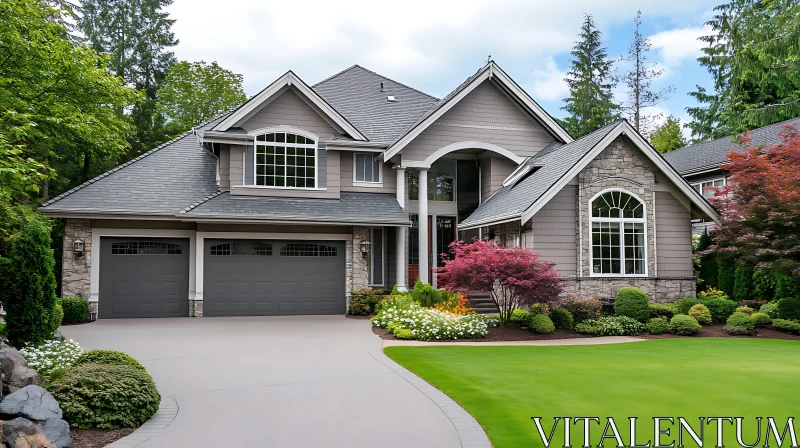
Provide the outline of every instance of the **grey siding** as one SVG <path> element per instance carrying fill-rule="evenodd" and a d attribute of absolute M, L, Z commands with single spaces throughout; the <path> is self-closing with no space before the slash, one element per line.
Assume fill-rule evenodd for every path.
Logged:
<path fill-rule="evenodd" d="M 231 189 L 237 186 L 244 185 L 243 180 L 243 157 L 246 147 L 242 145 L 230 145 L 230 185 Z"/>
<path fill-rule="evenodd" d="M 220 145 L 219 166 L 219 188 L 222 190 L 228 190 L 230 187 L 230 149 L 229 145 Z"/>
<path fill-rule="evenodd" d="M 492 158 L 485 158 L 480 160 L 481 164 L 481 202 L 485 201 L 490 197 L 493 192 L 491 188 L 491 180 Z"/>
<path fill-rule="evenodd" d="M 691 236 L 691 216 L 688 210 L 669 192 L 657 191 L 655 197 L 656 233 L 657 269 L 659 277 L 670 277 L 693 276 Z"/>
<path fill-rule="evenodd" d="M 517 166 L 514 162 L 502 156 L 492 156 L 492 160 L 490 174 L 490 193 L 494 193 L 501 188 L 504 181 L 514 170 Z"/>
<path fill-rule="evenodd" d="M 296 127 L 303 129 L 318 135 L 322 140 L 340 133 L 299 97 L 293 90 L 287 90 L 249 118 L 249 119 L 238 125 L 248 131 L 269 127 L 284 125 Z"/>
<path fill-rule="evenodd" d="M 479 141 L 500 146 L 520 156 L 532 156 L 554 140 L 542 125 L 525 113 L 493 84 L 487 81 L 476 88 L 423 132 L 403 150 L 404 160 L 423 160 L 434 151 L 453 143 L 465 141 Z"/>
<path fill-rule="evenodd" d="M 577 262 L 578 232 L 576 200 L 577 196 L 577 186 L 567 185 L 534 216 L 531 221 L 532 231 L 526 232 L 526 248 L 531 249 L 539 253 L 542 259 L 556 263 L 556 270 L 563 276 L 575 276 L 577 271 Z"/>
<path fill-rule="evenodd" d="M 341 190 L 345 191 L 375 193 L 396 193 L 396 174 L 389 163 L 383 163 L 381 169 L 381 174 L 382 187 L 357 187 L 353 185 L 354 181 L 354 153 L 346 151 L 339 152 L 341 160 Z"/>
<path fill-rule="evenodd" d="M 254 174 L 254 145 L 247 145 L 245 152 L 245 158 L 244 181 L 244 185 L 255 185 Z"/>

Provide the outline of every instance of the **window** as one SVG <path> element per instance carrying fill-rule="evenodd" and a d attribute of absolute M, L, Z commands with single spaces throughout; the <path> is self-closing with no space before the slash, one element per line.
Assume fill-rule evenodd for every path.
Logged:
<path fill-rule="evenodd" d="M 216 256 L 272 256 L 272 244 L 256 240 L 242 240 L 240 241 L 218 244 L 210 247 L 210 256 Z"/>
<path fill-rule="evenodd" d="M 428 172 L 428 200 L 433 201 L 455 201 L 456 164 L 456 160 L 445 160 L 447 159 L 434 162 Z M 419 200 L 419 172 L 415 170 L 411 170 L 408 174 L 408 178 L 409 200 Z"/>
<path fill-rule="evenodd" d="M 410 214 L 411 226 L 408 231 L 408 264 L 413 265 L 419 264 L 419 214 Z"/>
<path fill-rule="evenodd" d="M 384 286 L 384 260 L 385 256 L 384 247 L 384 235 L 383 228 L 372 228 L 370 234 L 371 241 L 370 250 L 370 260 L 369 273 L 370 285 L 377 286 Z"/>
<path fill-rule="evenodd" d="M 281 256 L 300 257 L 333 257 L 337 256 L 337 248 L 335 247 L 309 243 L 289 243 L 282 248 L 280 254 Z"/>
<path fill-rule="evenodd" d="M 182 245 L 156 242 L 139 241 L 141 242 L 112 243 L 112 255 L 182 255 Z"/>
<path fill-rule="evenodd" d="M 278 132 L 263 134 L 256 137 L 255 144 L 255 185 L 274 187 L 303 188 L 316 188 L 316 142 L 312 139 L 298 134 Z"/>
<path fill-rule="evenodd" d="M 611 190 L 602 193 L 591 202 L 591 275 L 618 275 L 627 276 L 646 275 L 646 228 L 645 207 L 643 203 L 631 194 L 620 190 Z"/>
<path fill-rule="evenodd" d="M 694 183 L 691 184 L 691 186 L 705 197 L 710 198 L 714 196 L 716 187 L 720 187 L 725 185 L 725 178 L 720 178 L 711 180 Z"/>
<path fill-rule="evenodd" d="M 381 183 L 380 173 L 381 169 L 381 164 L 379 160 L 377 160 L 377 154 L 367 153 L 356 153 L 354 156 L 354 181 L 364 183 Z"/>

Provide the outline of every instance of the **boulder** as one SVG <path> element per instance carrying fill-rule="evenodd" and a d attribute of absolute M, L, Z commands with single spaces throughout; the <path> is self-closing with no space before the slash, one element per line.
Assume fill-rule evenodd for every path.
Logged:
<path fill-rule="evenodd" d="M 22 357 L 16 349 L 4 343 L 0 342 L 0 378 L 2 378 L 2 391 L 0 391 L 0 397 L 8 393 L 12 393 L 28 385 L 33 385 L 42 386 L 43 382 L 38 372 L 28 367 L 26 360 Z"/>
<path fill-rule="evenodd" d="M 72 442 L 69 425 L 64 419 L 50 419 L 38 425 L 39 429 L 53 446 L 57 448 L 65 448 L 70 446 Z"/>
<path fill-rule="evenodd" d="M 62 418 L 62 412 L 57 402 L 51 394 L 41 387 L 36 385 L 29 385 L 5 397 L 0 404 L 0 415 L 11 417 L 20 416 L 38 422 L 44 422 L 48 420 Z"/>
<path fill-rule="evenodd" d="M 36 433 L 32 435 L 21 433 L 18 436 L 14 446 L 14 448 L 56 448 L 56 445 L 49 442 L 45 436 L 41 433 Z"/>
<path fill-rule="evenodd" d="M 25 418 L 18 417 L 4 423 L 3 428 L 2 439 L 8 447 L 13 448 L 17 446 L 17 441 L 20 435 L 34 436 L 32 435 L 39 433 L 38 429 L 35 423 Z"/>

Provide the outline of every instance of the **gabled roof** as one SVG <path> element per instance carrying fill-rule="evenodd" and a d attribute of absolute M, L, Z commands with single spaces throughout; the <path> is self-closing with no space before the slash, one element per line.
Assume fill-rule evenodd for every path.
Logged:
<path fill-rule="evenodd" d="M 363 134 L 341 114 L 295 74 L 290 70 L 256 95 L 228 115 L 210 130 L 215 131 L 226 131 L 251 115 L 261 108 L 264 103 L 268 101 L 288 87 L 293 87 L 315 106 L 322 114 L 356 140 L 366 141 L 367 137 Z"/>
<path fill-rule="evenodd" d="M 745 145 L 741 144 L 737 135 L 691 145 L 667 153 L 663 156 L 680 174 L 685 175 L 716 169 L 721 165 L 728 162 L 727 153 L 730 151 L 741 152 L 745 151 Z M 800 132 L 800 117 L 748 131 L 747 135 L 750 139 L 749 146 L 770 146 L 781 142 L 780 134 L 785 126 L 795 126 Z"/>
<path fill-rule="evenodd" d="M 311 88 L 316 92 L 364 134 L 372 142 L 388 145 L 394 141 L 401 135 L 438 101 L 437 98 L 369 70 L 358 65 L 354 65 L 316 84 Z M 394 96 L 395 102 L 388 101 L 388 96 Z"/>
<path fill-rule="evenodd" d="M 389 147 L 384 155 L 384 159 L 388 160 L 399 152 L 409 143 L 445 113 L 457 104 L 473 90 L 485 81 L 490 79 L 506 90 L 511 97 L 517 100 L 524 109 L 544 126 L 556 139 L 566 143 L 572 142 L 572 137 L 537 103 L 493 61 L 490 61 L 440 101 L 435 104 Z"/>
<path fill-rule="evenodd" d="M 501 188 L 485 202 L 469 217 L 459 225 L 459 229 L 468 229 L 511 220 L 520 220 L 523 224 L 529 220 L 573 178 L 619 135 L 626 135 L 694 204 L 708 216 L 717 221 L 719 217 L 713 207 L 676 172 L 641 136 L 627 121 L 622 120 L 610 124 L 566 145 L 551 145 L 531 159 L 526 164 L 539 167 L 533 173 L 513 184 Z"/>

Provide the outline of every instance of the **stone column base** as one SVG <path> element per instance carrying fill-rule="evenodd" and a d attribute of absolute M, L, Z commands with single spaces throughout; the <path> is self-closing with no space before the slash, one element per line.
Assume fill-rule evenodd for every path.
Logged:
<path fill-rule="evenodd" d="M 692 277 L 662 277 L 656 278 L 606 277 L 602 278 L 594 277 L 572 277 L 567 280 L 568 287 L 567 292 L 584 298 L 605 299 L 613 299 L 622 287 L 636 287 L 648 295 L 652 303 L 660 303 L 674 301 L 684 297 L 696 297 L 696 280 Z"/>
<path fill-rule="evenodd" d="M 88 302 L 89 313 L 89 317 L 90 321 L 95 321 L 98 317 L 98 315 L 99 303 L 95 301 L 91 302 Z"/>
<path fill-rule="evenodd" d="M 189 317 L 203 317 L 203 300 L 189 300 Z"/>

